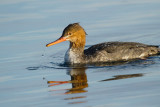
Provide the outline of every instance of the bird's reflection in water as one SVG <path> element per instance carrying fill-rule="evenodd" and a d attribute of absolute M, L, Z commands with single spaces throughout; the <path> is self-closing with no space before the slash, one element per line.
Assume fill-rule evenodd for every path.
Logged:
<path fill-rule="evenodd" d="M 84 89 L 88 87 L 87 78 L 87 76 L 85 72 L 86 68 L 86 67 L 82 66 L 84 67 L 80 66 L 82 67 L 74 67 L 68 70 L 67 69 L 67 74 L 69 74 L 71 78 L 71 80 L 67 81 L 48 81 L 48 86 L 53 86 L 65 84 L 70 83 L 72 84 L 72 88 L 68 89 L 64 89 L 65 91 L 65 92 L 61 94 L 65 95 L 63 94 L 67 94 L 84 93 L 89 91 L 86 89 Z M 137 74 L 132 74 L 118 75 L 114 75 L 113 78 L 112 78 L 101 80 L 98 82 L 113 81 L 111 80 L 127 79 L 129 78 L 140 77 L 144 75 L 141 73 L 135 73 Z M 73 98 L 73 96 L 68 98 L 64 98 L 64 100 L 68 100 L 78 99 L 85 100 L 83 101 L 79 101 L 75 102 L 76 101 L 74 100 L 74 102 L 69 102 L 68 104 L 75 104 L 88 102 L 85 99 L 87 96 L 79 94 L 78 95 L 77 97 L 75 94 Z M 125 63 L 127 62 L 122 62 L 124 63 L 113 63 L 105 64 L 106 67 L 107 66 L 117 66 Z M 50 90 L 53 91 L 61 91 L 59 90 Z M 98 65 L 99 66 L 104 66 L 104 63 L 103 65 L 99 64 L 101 65 Z M 94 65 L 96 66 L 97 66 L 97 65 Z"/>
<path fill-rule="evenodd" d="M 48 81 L 49 86 L 54 86 L 63 84 L 70 83 L 72 84 L 72 88 L 68 89 L 67 90 L 65 93 L 66 94 L 80 93 L 87 92 L 87 90 L 83 89 L 87 87 L 88 87 L 87 78 L 87 74 L 86 76 L 85 69 L 87 69 L 83 67 L 81 68 L 74 68 L 67 71 L 67 73 L 71 76 L 71 80 L 69 81 Z"/>
<path fill-rule="evenodd" d="M 68 89 L 66 89 L 67 91 L 63 94 L 67 94 L 82 93 L 86 92 L 88 91 L 84 89 L 88 87 L 87 78 L 87 76 L 85 72 L 85 71 L 87 67 L 83 65 L 78 65 L 74 66 L 73 68 L 73 66 L 69 69 L 67 70 L 67 74 L 70 75 L 71 79 L 72 80 L 66 81 L 48 81 L 49 86 L 53 86 L 60 85 L 68 83 L 71 83 L 72 84 L 72 88 Z M 144 75 L 142 73 L 138 73 L 136 74 L 114 75 L 113 78 L 112 78 L 101 80 L 98 82 L 109 81 L 114 80 L 125 79 L 129 78 L 140 77 Z M 104 67 L 111 66 L 109 67 L 114 66 L 112 67 L 126 64 L 129 62 L 127 62 L 123 61 L 125 62 L 121 62 L 107 63 L 97 63 L 89 65 L 86 66 L 90 67 L 89 66 L 99 67 L 103 66 Z M 143 66 L 144 61 L 140 61 L 140 65 L 141 63 Z M 133 61 L 131 64 L 137 63 L 137 61 Z M 138 63 L 139 65 L 139 60 Z"/>
<path fill-rule="evenodd" d="M 116 75 L 112 78 L 107 79 L 103 80 L 99 81 L 101 82 L 106 81 L 116 80 L 123 79 L 131 78 L 144 76 L 143 75 L 143 74 L 139 73 L 141 74 L 134 74 L 120 75 Z"/>
<path fill-rule="evenodd" d="M 87 78 L 87 74 L 86 76 L 85 69 L 87 68 L 75 68 L 70 70 L 69 69 L 68 74 L 70 74 L 71 78 L 72 88 L 67 91 L 66 93 L 69 94 L 76 93 L 80 93 L 87 92 L 87 91 L 83 89 L 87 87 L 88 87 Z"/>
<path fill-rule="evenodd" d="M 88 91 L 84 89 L 87 87 L 88 87 L 87 78 L 87 74 L 86 76 L 85 69 L 87 68 L 82 67 L 84 68 L 74 68 L 67 71 L 67 75 L 68 73 L 71 77 L 71 80 L 69 81 L 48 81 L 49 86 L 62 85 L 60 84 L 70 83 L 72 84 L 72 88 L 68 89 L 66 89 L 67 91 L 63 94 L 71 94 L 80 93 L 84 93 Z M 73 96 L 68 98 L 64 98 L 64 100 L 71 100 L 76 99 L 80 99 L 83 101 L 77 101 L 67 103 L 69 104 L 76 104 L 88 102 L 83 98 L 87 98 L 86 97 L 85 95 L 81 96 L 82 95 L 78 96 L 80 95 L 76 96 L 74 96 L 73 98 Z"/>

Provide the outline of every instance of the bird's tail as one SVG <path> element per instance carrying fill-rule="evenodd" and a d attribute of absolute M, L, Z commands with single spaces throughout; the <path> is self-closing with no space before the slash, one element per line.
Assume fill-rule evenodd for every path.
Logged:
<path fill-rule="evenodd" d="M 158 53 L 156 54 L 160 55 L 160 45 L 149 45 L 155 47 L 158 49 Z"/>
<path fill-rule="evenodd" d="M 158 53 L 160 56 L 160 45 L 156 48 L 158 48 Z"/>
<path fill-rule="evenodd" d="M 158 49 L 158 54 L 160 54 L 160 46 Z"/>

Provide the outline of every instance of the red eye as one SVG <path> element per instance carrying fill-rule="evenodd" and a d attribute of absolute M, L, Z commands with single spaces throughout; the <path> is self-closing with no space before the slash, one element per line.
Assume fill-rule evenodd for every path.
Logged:
<path fill-rule="evenodd" d="M 73 33 L 68 33 L 68 35 L 71 35 Z"/>

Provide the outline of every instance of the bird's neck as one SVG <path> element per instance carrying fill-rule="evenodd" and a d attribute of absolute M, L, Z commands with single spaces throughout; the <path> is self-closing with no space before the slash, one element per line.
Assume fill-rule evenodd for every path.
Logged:
<path fill-rule="evenodd" d="M 76 54 L 84 54 L 84 52 L 85 42 L 81 43 L 83 42 L 70 42 L 70 50 L 74 51 Z"/>
<path fill-rule="evenodd" d="M 85 42 L 70 42 L 70 46 L 68 51 L 67 52 L 65 57 L 65 61 L 71 63 L 83 63 L 84 61 L 84 52 Z"/>

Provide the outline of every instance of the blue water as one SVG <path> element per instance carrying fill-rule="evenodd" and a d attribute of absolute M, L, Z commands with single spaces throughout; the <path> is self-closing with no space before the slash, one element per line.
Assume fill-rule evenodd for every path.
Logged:
<path fill-rule="evenodd" d="M 55 40 L 61 36 L 63 30 L 69 23 L 80 22 L 80 25 L 83 26 L 87 33 L 87 40 L 86 45 L 87 47 L 94 44 L 107 41 L 128 41 L 139 42 L 154 45 L 160 45 L 160 0 L 121 0 L 117 1 L 109 0 L 103 0 L 99 1 L 95 0 L 83 0 L 79 1 L 71 0 L 66 1 L 46 0 L 1 0 L 0 3 L 0 78 L 0 107 L 7 107 L 13 106 L 18 107 L 55 107 L 60 106 L 65 107 L 69 106 L 84 107 L 104 107 L 108 106 L 117 107 L 160 107 L 160 56 L 153 56 L 145 60 L 141 60 L 111 65 L 88 65 L 84 67 L 70 67 L 63 64 L 64 59 L 64 55 L 70 43 L 66 42 L 46 48 L 45 45 L 50 42 Z M 51 81 L 58 82 L 48 84 L 47 81 Z M 63 83 L 58 83 L 59 81 L 63 81 Z"/>

